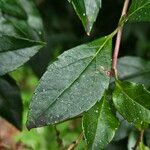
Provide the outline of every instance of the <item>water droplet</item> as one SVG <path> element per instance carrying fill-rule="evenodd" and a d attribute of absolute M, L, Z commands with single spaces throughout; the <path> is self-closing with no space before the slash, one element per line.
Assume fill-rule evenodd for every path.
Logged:
<path fill-rule="evenodd" d="M 98 110 L 94 111 L 97 113 L 98 113 Z"/>

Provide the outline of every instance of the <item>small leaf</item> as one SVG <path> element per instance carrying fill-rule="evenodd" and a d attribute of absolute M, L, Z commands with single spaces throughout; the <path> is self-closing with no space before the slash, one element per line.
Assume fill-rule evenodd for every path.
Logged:
<path fill-rule="evenodd" d="M 118 70 L 119 78 L 122 80 L 126 80 L 130 81 L 144 84 L 146 87 L 150 87 L 150 61 L 147 61 L 139 57 L 127 56 L 125 57 L 119 58 L 118 63 Z"/>
<path fill-rule="evenodd" d="M 1 116 L 6 119 L 11 123 L 15 125 L 17 128 L 21 129 L 22 127 L 22 101 L 19 89 L 16 84 L 14 80 L 8 76 L 2 76 L 4 77 L 0 77 L 0 116 Z"/>
<path fill-rule="evenodd" d="M 85 114 L 83 117 L 83 128 L 85 137 L 87 142 L 88 148 L 90 150 L 99 150 L 104 149 L 111 140 L 112 140 L 119 125 L 119 121 L 117 120 L 115 115 L 111 112 L 111 109 L 109 105 L 109 101 L 107 99 L 106 95 L 104 95 L 100 102 L 99 102 L 95 105 L 87 112 Z"/>
<path fill-rule="evenodd" d="M 113 94 L 113 101 L 116 108 L 121 115 L 130 122 L 134 124 L 135 124 L 135 126 L 139 128 L 144 128 L 148 122 L 149 124 L 150 122 L 150 92 L 146 90 L 143 86 L 144 85 L 136 84 L 137 83 L 123 82 L 117 81 L 116 83 L 116 87 Z"/>
<path fill-rule="evenodd" d="M 128 16 L 129 23 L 130 22 L 139 22 L 143 21 L 145 22 L 150 21 L 150 12 L 149 14 L 150 10 L 150 1 L 148 0 L 132 0 L 132 4 L 131 5 L 127 16 Z"/>
<path fill-rule="evenodd" d="M 93 24 L 96 20 L 99 10 L 101 7 L 101 0 L 92 0 L 94 1 L 88 0 L 69 0 L 69 2 L 71 2 L 77 14 L 82 22 L 83 25 L 88 35 L 90 35 L 91 30 L 93 26 Z"/>
<path fill-rule="evenodd" d="M 102 97 L 104 92 L 108 87 L 110 78 L 108 75 L 108 73 L 111 68 L 112 35 L 96 40 L 88 44 L 84 44 L 71 49 L 65 52 L 59 56 L 57 61 L 50 65 L 45 73 L 41 79 L 39 84 L 31 101 L 29 114 L 28 119 L 28 128 L 30 128 L 52 124 L 60 122 L 78 115 L 85 111 L 89 109 Z"/>
<path fill-rule="evenodd" d="M 119 120 L 120 124 L 117 130 L 114 139 L 113 137 L 113 141 L 118 141 L 122 140 L 126 138 L 133 128 L 133 125 L 132 125 L 123 118 L 121 117 L 122 116 L 117 113 L 117 118 L 119 115 Z"/>
<path fill-rule="evenodd" d="M 127 144 L 128 150 L 133 150 L 133 149 L 135 146 L 136 142 L 138 139 L 139 133 L 135 131 L 132 131 L 129 135 L 128 139 L 128 143 Z"/>

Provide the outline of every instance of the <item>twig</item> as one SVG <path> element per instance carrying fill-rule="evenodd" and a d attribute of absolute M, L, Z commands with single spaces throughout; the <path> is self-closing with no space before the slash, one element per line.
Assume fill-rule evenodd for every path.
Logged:
<path fill-rule="evenodd" d="M 140 133 L 140 134 L 136 142 L 134 148 L 133 146 L 133 150 L 136 150 L 138 146 L 140 143 L 141 142 L 143 141 L 144 131 L 143 129 Z"/>
<path fill-rule="evenodd" d="M 76 141 L 72 142 L 71 146 L 70 144 L 67 150 L 74 150 L 75 147 L 79 144 L 83 137 L 83 131 L 78 137 Z"/>
<path fill-rule="evenodd" d="M 113 57 L 112 63 L 112 67 L 113 75 L 114 73 L 116 77 L 117 75 L 117 61 L 120 47 L 122 35 L 123 28 L 123 24 L 121 25 L 119 25 L 117 35 L 115 46 Z M 125 0 L 121 16 L 121 19 L 126 15 L 128 8 L 130 0 Z"/>
<path fill-rule="evenodd" d="M 55 125 L 56 136 L 56 140 L 58 144 L 59 148 L 63 149 L 63 142 L 61 138 L 60 137 L 60 133 L 56 126 Z"/>

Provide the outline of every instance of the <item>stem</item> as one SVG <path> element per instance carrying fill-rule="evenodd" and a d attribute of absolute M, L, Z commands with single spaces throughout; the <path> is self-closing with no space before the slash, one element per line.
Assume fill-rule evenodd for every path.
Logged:
<path fill-rule="evenodd" d="M 60 149 L 63 149 L 63 142 L 61 138 L 60 137 L 60 133 L 56 126 L 53 127 L 55 127 L 56 135 L 57 139 L 56 140 Z"/>
<path fill-rule="evenodd" d="M 120 47 L 122 35 L 123 30 L 123 26 L 124 24 L 120 25 L 119 24 L 117 35 L 115 46 L 113 57 L 112 64 L 112 70 L 116 77 L 117 75 L 117 61 Z M 120 19 L 121 20 L 127 13 L 128 8 L 130 0 L 125 0 L 122 12 Z"/>
<path fill-rule="evenodd" d="M 83 131 L 79 136 L 76 141 L 72 142 L 71 146 L 70 144 L 67 150 L 74 150 L 77 145 L 79 144 L 83 137 Z"/>
<path fill-rule="evenodd" d="M 138 138 L 134 147 L 133 146 L 133 150 L 136 150 L 138 146 L 140 143 L 141 142 L 143 141 L 144 131 L 145 130 L 141 130 L 140 134 Z"/>

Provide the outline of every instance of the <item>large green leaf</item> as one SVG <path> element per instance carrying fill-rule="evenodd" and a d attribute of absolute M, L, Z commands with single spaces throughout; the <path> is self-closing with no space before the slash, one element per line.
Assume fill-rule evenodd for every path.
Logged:
<path fill-rule="evenodd" d="M 150 21 L 150 12 L 149 14 L 150 10 L 150 1 L 148 0 L 132 0 L 132 3 L 129 10 L 128 14 L 128 18 L 129 22 L 133 22 Z"/>
<path fill-rule="evenodd" d="M 19 88 L 18 87 L 13 79 L 8 76 L 2 76 L 4 77 L 0 77 L 0 116 L 1 116 L 6 119 L 17 127 L 17 128 L 21 129 L 22 127 L 22 101 Z"/>
<path fill-rule="evenodd" d="M 119 78 L 122 80 L 126 80 L 134 82 L 142 83 L 143 84 L 147 87 L 150 87 L 150 61 L 147 61 L 141 58 L 137 57 L 130 56 L 126 56 L 126 57 L 119 58 L 118 63 L 118 70 Z"/>
<path fill-rule="evenodd" d="M 121 115 L 130 122 L 134 124 L 135 124 L 135 126 L 139 128 L 144 127 L 145 124 L 150 123 L 150 92 L 146 90 L 143 86 L 144 85 L 134 83 L 117 81 L 116 83 L 116 87 L 113 94 L 113 101 L 116 108 Z"/>
<path fill-rule="evenodd" d="M 88 0 L 69 0 L 69 2 L 71 2 L 77 14 L 81 20 L 86 31 L 88 35 L 89 35 L 93 26 L 93 24 L 96 20 L 99 10 L 101 7 L 101 0 L 92 0 L 94 1 Z"/>
<path fill-rule="evenodd" d="M 30 109 L 28 119 L 28 128 L 30 128 L 52 124 L 57 123 L 66 119 L 76 116 L 89 109 L 102 97 L 104 92 L 108 87 L 110 77 L 108 76 L 108 72 L 111 68 L 112 35 L 96 40 L 88 44 L 84 44 L 80 46 L 76 47 L 65 52 L 57 58 L 59 59 L 49 66 L 46 72 L 41 79 L 39 84 L 34 94 L 30 105 Z"/>
<path fill-rule="evenodd" d="M 119 123 L 119 122 L 116 118 L 116 117 L 111 111 L 111 107 L 109 106 L 109 102 L 107 99 L 106 95 L 104 95 L 100 102 L 99 102 L 94 106 L 87 112 L 85 114 L 83 117 L 83 128 L 85 137 L 88 145 L 88 149 L 91 150 L 97 150 L 104 149 L 107 145 L 113 138 L 118 127 Z"/>

